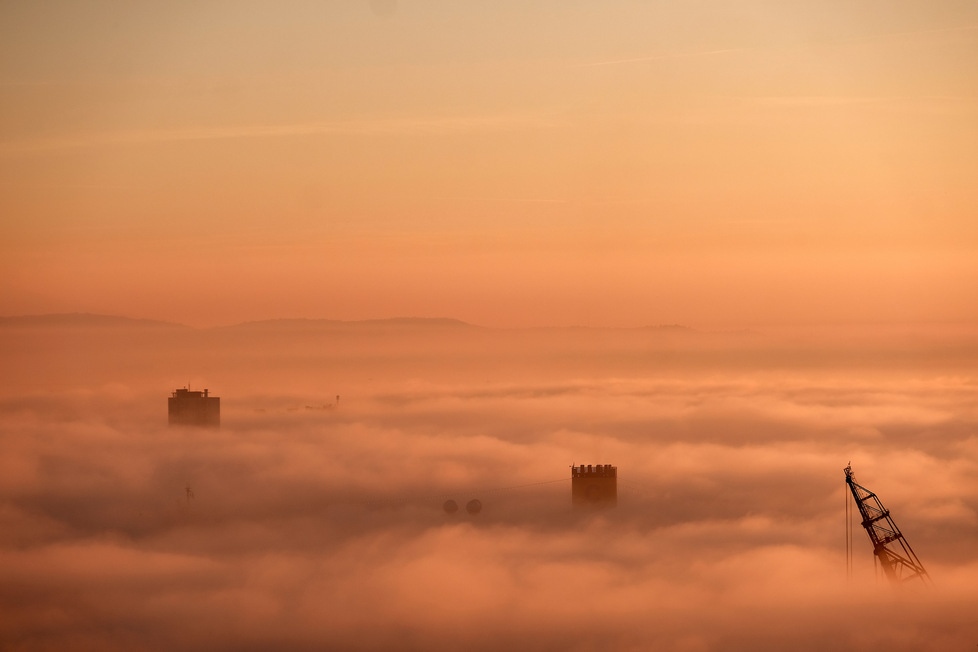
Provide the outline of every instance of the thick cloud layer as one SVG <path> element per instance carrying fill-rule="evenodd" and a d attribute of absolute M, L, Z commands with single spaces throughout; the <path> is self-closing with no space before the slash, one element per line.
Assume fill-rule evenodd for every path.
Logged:
<path fill-rule="evenodd" d="M 675 330 L 496 332 L 447 322 L 360 325 L 282 323 L 202 332 L 151 325 L 6 325 L 0 330 L 5 366 L 0 414 L 0 648 L 17 650 L 312 649 L 476 649 L 859 650 L 880 646 L 900 650 L 971 650 L 978 641 L 978 422 L 975 336 L 967 331 L 716 335 Z M 894 590 L 875 576 L 869 540 L 855 522 L 853 577 L 846 580 L 843 466 L 851 460 L 858 481 L 878 493 L 933 576 L 933 588 Z M 221 430 L 167 428 L 165 397 L 188 381 L 223 397 Z M 619 467 L 619 505 L 615 509 L 581 510 L 570 507 L 569 464 L 612 463 Z M 479 515 L 442 511 L 446 499 L 483 502 Z"/>

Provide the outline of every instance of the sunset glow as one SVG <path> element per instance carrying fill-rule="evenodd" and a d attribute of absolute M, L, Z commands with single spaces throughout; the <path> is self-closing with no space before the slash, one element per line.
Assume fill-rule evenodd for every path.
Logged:
<path fill-rule="evenodd" d="M 272 317 L 379 318 L 399 315 L 450 316 L 489 326 L 744 323 L 780 321 L 974 320 L 975 310 L 978 178 L 978 10 L 969 2 L 919 3 L 713 2 L 701 3 L 379 3 L 234 3 L 48 4 L 4 3 L 0 45 L 0 165 L 4 312 L 11 314 L 86 311 L 171 320 L 201 326 Z"/>
<path fill-rule="evenodd" d="M 0 2 L 0 649 L 6 650 L 750 650 L 974 650 L 978 639 L 978 2 L 959 0 L 444 1 L 440 0 L 81 2 Z M 893 590 L 878 574 L 871 543 L 856 520 L 848 572 L 844 469 L 850 462 L 860 484 L 876 490 L 926 566 L 934 586 Z M 618 472 L 614 508 L 571 503 L 571 466 L 614 463 Z M 206 389 L 221 402 L 207 429 L 167 422 L 167 396 Z"/>

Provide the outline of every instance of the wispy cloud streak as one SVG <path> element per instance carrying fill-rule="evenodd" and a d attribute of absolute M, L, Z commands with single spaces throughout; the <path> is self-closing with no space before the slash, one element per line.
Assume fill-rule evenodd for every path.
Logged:
<path fill-rule="evenodd" d="M 974 31 L 978 31 L 978 25 L 964 25 L 941 28 L 937 28 L 873 34 L 856 37 L 846 40 L 853 41 L 864 41 L 905 36 L 914 36 L 932 34 L 939 34 L 963 32 Z"/>
<path fill-rule="evenodd" d="M 558 124 L 555 120 L 533 115 L 475 115 L 426 118 L 385 118 L 339 121 L 319 121 L 266 125 L 243 125 L 134 130 L 80 134 L 56 138 L 23 139 L 0 142 L 0 154 L 12 154 L 103 147 L 144 145 L 169 142 L 275 138 L 301 136 L 392 136 L 418 134 L 441 135 L 479 131 L 503 131 L 527 128 L 549 128 Z"/>
<path fill-rule="evenodd" d="M 578 64 L 574 67 L 595 67 L 634 63 L 657 61 L 690 58 L 711 56 L 724 54 L 744 52 L 753 50 L 753 48 L 729 48 L 695 52 L 665 54 L 641 57 L 601 61 Z"/>
<path fill-rule="evenodd" d="M 681 52 L 592 62 L 578 64 L 573 67 L 596 67 L 635 63 L 659 61 L 701 57 L 755 51 L 761 48 L 753 47 L 743 47 L 739 48 L 728 48 L 691 52 Z M 833 39 L 821 42 L 825 45 L 836 43 L 855 42 L 877 40 L 905 36 L 911 36 L 978 31 L 978 25 L 968 25 L 950 27 L 863 35 L 842 39 Z"/>

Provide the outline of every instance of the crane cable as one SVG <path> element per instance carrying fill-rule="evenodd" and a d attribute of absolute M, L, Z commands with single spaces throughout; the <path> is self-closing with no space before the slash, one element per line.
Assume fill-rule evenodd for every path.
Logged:
<path fill-rule="evenodd" d="M 851 505 L 849 497 L 849 490 L 844 492 L 845 504 L 845 517 L 846 539 L 846 573 L 847 581 L 851 581 L 852 575 L 852 539 L 851 516 Z"/>

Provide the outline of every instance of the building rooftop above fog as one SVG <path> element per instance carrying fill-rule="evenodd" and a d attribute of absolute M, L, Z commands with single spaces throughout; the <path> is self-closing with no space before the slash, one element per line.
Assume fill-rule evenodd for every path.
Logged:
<path fill-rule="evenodd" d="M 576 506 L 613 506 L 617 504 L 617 467 L 610 464 L 600 464 L 598 465 L 588 465 L 572 466 L 572 503 Z"/>
<path fill-rule="evenodd" d="M 168 400 L 168 421 L 169 425 L 212 427 L 220 427 L 220 397 L 209 396 L 209 390 L 193 391 L 188 388 L 180 388 L 173 391 Z"/>

